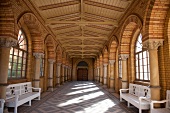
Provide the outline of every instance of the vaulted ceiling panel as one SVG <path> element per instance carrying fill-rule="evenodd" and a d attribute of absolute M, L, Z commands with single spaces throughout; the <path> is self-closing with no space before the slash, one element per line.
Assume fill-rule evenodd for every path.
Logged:
<path fill-rule="evenodd" d="M 46 25 L 48 25 L 52 31 L 56 36 L 56 38 L 61 44 L 61 45 L 65 50 L 68 54 L 68 55 L 72 57 L 85 58 L 93 58 L 97 56 L 102 49 L 104 45 L 108 40 L 111 33 L 115 28 L 119 26 L 119 22 L 121 18 L 125 12 L 129 7 L 134 0 L 31 0 L 31 1 L 42 17 L 45 21 Z"/>

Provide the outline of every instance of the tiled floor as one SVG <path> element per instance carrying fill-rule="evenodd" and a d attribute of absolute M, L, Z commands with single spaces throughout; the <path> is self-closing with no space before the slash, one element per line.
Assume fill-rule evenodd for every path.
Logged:
<path fill-rule="evenodd" d="M 32 106 L 30 107 L 23 106 L 19 107 L 19 113 L 137 113 L 138 109 L 133 108 L 135 107 L 130 108 L 130 109 L 126 107 L 125 103 L 120 103 L 117 97 L 113 96 L 113 94 L 109 93 L 106 88 L 104 88 L 99 85 L 89 81 L 76 81 L 74 82 L 68 82 L 58 88 L 57 88 L 51 93 L 47 92 L 47 93 L 42 94 L 42 97 L 40 101 L 32 101 Z"/>

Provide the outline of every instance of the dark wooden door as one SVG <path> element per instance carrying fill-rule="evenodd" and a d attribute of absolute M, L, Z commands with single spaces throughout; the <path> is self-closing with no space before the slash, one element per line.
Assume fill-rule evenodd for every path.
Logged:
<path fill-rule="evenodd" d="M 88 81 L 88 70 L 84 68 L 79 68 L 77 72 L 77 80 L 80 81 Z"/>

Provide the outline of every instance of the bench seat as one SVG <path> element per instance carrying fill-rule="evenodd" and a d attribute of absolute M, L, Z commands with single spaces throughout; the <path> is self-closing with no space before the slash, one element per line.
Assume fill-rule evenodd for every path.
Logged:
<path fill-rule="evenodd" d="M 10 84 L 11 85 L 7 86 L 6 95 L 5 106 L 8 107 L 14 107 L 14 113 L 17 113 L 17 107 L 24 104 L 28 102 L 28 106 L 31 106 L 31 100 L 35 99 L 40 100 L 40 98 L 41 88 L 33 88 L 31 82 L 24 82 L 26 83 Z"/>
<path fill-rule="evenodd" d="M 120 89 L 120 101 L 122 101 L 122 99 L 126 100 L 129 108 L 131 103 L 133 105 L 138 108 L 139 108 L 139 113 L 142 113 L 142 110 L 146 110 L 150 109 L 150 89 L 146 86 L 139 85 L 130 83 L 129 85 L 129 89 Z"/>
<path fill-rule="evenodd" d="M 166 100 L 157 101 L 155 100 L 151 100 L 150 107 L 151 113 L 170 113 L 170 90 L 167 90 L 166 95 Z M 165 108 L 154 108 L 154 104 L 156 104 L 157 103 L 166 103 L 166 104 Z"/>

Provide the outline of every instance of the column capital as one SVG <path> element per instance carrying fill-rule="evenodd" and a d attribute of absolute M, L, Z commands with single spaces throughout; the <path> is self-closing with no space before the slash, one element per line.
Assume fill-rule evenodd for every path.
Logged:
<path fill-rule="evenodd" d="M 149 39 L 143 42 L 143 48 L 152 49 L 158 49 L 159 46 L 163 45 L 163 43 L 164 39 Z"/>
<path fill-rule="evenodd" d="M 115 62 L 115 60 L 109 60 L 109 62 L 112 66 Z"/>
<path fill-rule="evenodd" d="M 45 55 L 42 53 L 34 52 L 33 55 L 36 59 L 39 59 L 43 57 Z"/>
<path fill-rule="evenodd" d="M 65 67 L 64 63 L 63 65 L 62 63 L 62 67 Z"/>
<path fill-rule="evenodd" d="M 129 54 L 121 54 L 118 56 L 122 59 L 120 60 L 127 60 L 128 57 L 129 59 Z"/>
<path fill-rule="evenodd" d="M 18 40 L 17 40 L 13 38 L 12 38 L 8 37 L 10 38 L 6 37 L 2 37 L 1 35 L 0 40 L 0 47 L 4 47 L 9 48 L 15 46 L 17 46 Z"/>
<path fill-rule="evenodd" d="M 61 66 L 62 63 L 57 63 L 57 66 Z"/>
<path fill-rule="evenodd" d="M 103 66 L 105 67 L 109 64 L 107 63 L 103 64 Z"/>
<path fill-rule="evenodd" d="M 55 62 L 55 60 L 53 59 L 48 59 L 48 62 L 51 64 Z"/>

